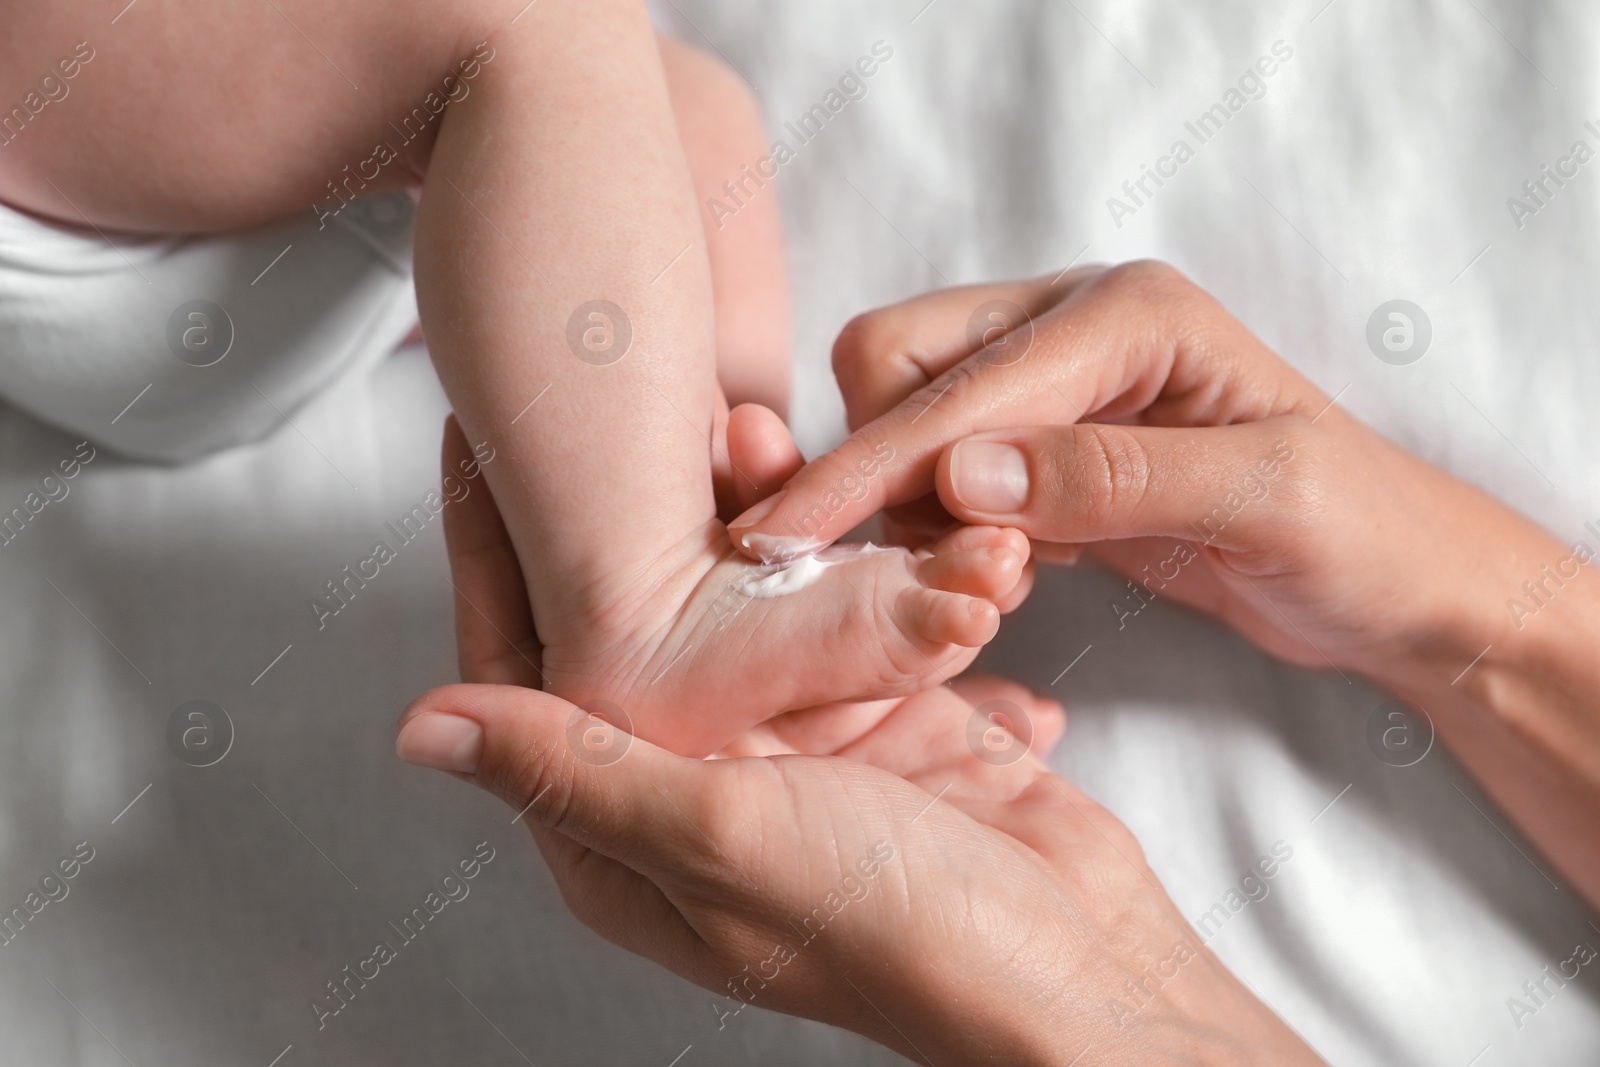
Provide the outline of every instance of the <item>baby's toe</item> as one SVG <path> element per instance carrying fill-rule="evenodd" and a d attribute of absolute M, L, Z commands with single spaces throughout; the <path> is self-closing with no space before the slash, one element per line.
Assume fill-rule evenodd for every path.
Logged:
<path fill-rule="evenodd" d="M 1029 541 L 1024 533 L 1016 529 L 991 526 L 970 526 L 960 525 L 951 530 L 925 549 L 936 555 L 945 553 L 985 548 L 1010 548 L 1027 560 L 1030 549 Z"/>
<path fill-rule="evenodd" d="M 916 576 L 920 584 L 931 589 L 963 594 L 988 600 L 997 600 L 1012 590 L 1021 578 L 1026 558 L 1008 546 L 965 549 L 937 554 L 919 563 Z"/>
<path fill-rule="evenodd" d="M 909 634 L 914 634 L 929 642 L 977 649 L 992 639 L 998 631 L 1000 617 L 998 609 L 989 600 L 959 593 L 927 588 L 906 590 L 899 603 L 899 621 Z"/>
<path fill-rule="evenodd" d="M 919 583 L 932 588 L 995 600 L 1003 598 L 1019 584 L 1029 557 L 1029 541 L 1020 531 L 994 527 L 961 527 L 941 538 L 922 559 L 917 572 Z"/>

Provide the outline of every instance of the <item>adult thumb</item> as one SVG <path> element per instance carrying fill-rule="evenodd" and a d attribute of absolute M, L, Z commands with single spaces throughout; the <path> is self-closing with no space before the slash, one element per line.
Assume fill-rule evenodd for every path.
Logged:
<path fill-rule="evenodd" d="M 695 834 L 694 813 L 707 810 L 709 785 L 699 762 L 682 758 L 632 736 L 627 715 L 617 706 L 599 700 L 584 709 L 547 693 L 515 686 L 460 684 L 433 689 L 415 700 L 402 714 L 396 737 L 396 753 L 402 760 L 466 778 L 505 801 L 520 819 L 554 831 L 637 870 L 647 871 L 670 861 L 674 849 Z"/>
<path fill-rule="evenodd" d="M 1290 476 L 1311 461 L 1308 453 L 1297 458 L 1297 444 L 1304 451 L 1306 420 L 1297 414 L 1221 427 L 1159 427 L 1088 424 L 1036 427 L 972 435 L 945 448 L 935 476 L 939 499 L 953 516 L 968 523 L 1017 527 L 1038 541 L 1071 543 L 1165 535 L 1224 547 L 1249 543 L 1300 480 Z"/>

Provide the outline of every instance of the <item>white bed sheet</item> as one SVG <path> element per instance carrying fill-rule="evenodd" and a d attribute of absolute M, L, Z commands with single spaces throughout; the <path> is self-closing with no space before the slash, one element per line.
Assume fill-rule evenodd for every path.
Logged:
<path fill-rule="evenodd" d="M 569 919 L 536 857 L 496 802 L 391 758 L 393 715 L 414 692 L 453 676 L 442 543 L 436 524 L 320 633 L 307 601 L 434 485 L 442 398 L 423 354 L 412 349 L 335 389 L 266 442 L 178 470 L 125 464 L 103 453 L 0 556 L 0 678 L 0 909 L 10 909 L 81 840 L 95 850 L 61 899 L 0 950 L 0 1063 L 32 1065 L 203 1064 L 641 1063 L 768 1064 L 899 1062 L 854 1037 L 756 1010 L 718 1031 L 709 996 L 601 942 Z M 813 453 L 843 432 L 825 353 L 833 333 L 855 311 L 936 285 L 1045 272 L 1074 260 L 1159 256 L 1177 263 L 1341 402 L 1407 447 L 1483 485 L 1569 539 L 1600 514 L 1596 434 L 1600 163 L 1591 163 L 1519 230 L 1505 200 L 1600 122 L 1594 9 L 1546 0 L 1378 4 L 949 0 L 791 5 L 675 0 L 686 37 L 710 42 L 755 83 L 775 129 L 809 108 L 877 40 L 895 49 L 864 100 L 850 104 L 782 172 L 797 292 L 797 427 Z M 1121 583 L 1085 568 L 1049 577 L 987 656 L 989 664 L 1063 697 L 1073 719 L 1057 765 L 1127 820 L 1185 913 L 1198 918 L 1278 840 L 1294 850 L 1266 897 L 1228 920 L 1212 947 L 1335 1064 L 1562 1064 L 1600 1061 L 1600 983 L 1592 967 L 1517 1027 L 1505 1000 L 1600 929 L 1440 750 L 1406 770 L 1380 764 L 1362 736 L 1381 694 L 1337 675 L 1284 669 L 1206 621 L 1157 603 L 1120 632 L 1109 604 Z M 320 1033 L 309 1003 L 481 840 L 498 851 L 474 886 Z M 1279 39 L 1295 51 L 1254 100 L 1119 229 L 1104 204 Z M 0 505 L 18 501 L 76 440 L 0 409 Z M 223 705 L 237 729 L 232 751 L 206 770 L 178 763 L 163 736 L 173 708 L 196 697 Z M 1423 305 L 1435 329 L 1432 351 L 1411 367 L 1380 363 L 1362 336 L 1371 310 L 1394 297 Z"/>

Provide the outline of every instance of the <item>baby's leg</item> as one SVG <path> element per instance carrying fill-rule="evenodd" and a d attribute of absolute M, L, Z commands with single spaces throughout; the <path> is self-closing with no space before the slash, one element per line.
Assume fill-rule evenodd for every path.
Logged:
<path fill-rule="evenodd" d="M 711 272 L 715 315 L 717 377 L 729 404 L 756 403 L 784 415 L 790 388 L 790 316 L 788 282 L 777 190 L 762 185 L 758 195 L 742 201 L 736 222 L 708 205 L 727 202 L 726 182 L 743 180 L 748 190 L 752 182 L 741 173 L 769 151 L 757 104 L 736 72 L 707 54 L 669 37 L 657 36 L 672 105 L 702 217 Z M 422 340 L 420 325 L 407 338 L 408 343 Z"/>
<path fill-rule="evenodd" d="M 711 273 L 715 316 L 717 378 L 730 406 L 753 402 L 784 415 L 790 391 L 790 303 L 777 190 L 762 185 L 758 195 L 742 201 L 735 221 L 709 205 L 727 203 L 726 182 L 743 180 L 748 190 L 752 183 L 741 173 L 769 151 L 756 101 L 734 70 L 705 53 L 670 37 L 657 36 L 673 110 L 702 216 Z M 407 341 L 422 340 L 420 326 Z"/>
<path fill-rule="evenodd" d="M 756 102 L 736 72 L 705 53 L 664 36 L 658 40 L 671 99 L 700 210 L 710 264 L 714 302 L 718 378 L 731 406 L 753 401 L 784 415 L 789 395 L 790 316 L 788 282 L 777 191 L 770 183 L 758 186 L 745 174 L 771 151 Z M 744 183 L 736 215 L 727 214 L 729 182 Z"/>
<path fill-rule="evenodd" d="M 442 380 L 469 439 L 492 439 L 503 460 L 487 468 L 524 566 L 543 640 L 554 649 L 634 640 L 631 605 L 693 561 L 714 512 L 708 455 L 716 369 L 711 281 L 702 229 L 654 35 L 641 5 L 623 0 L 536 6 L 491 40 L 495 54 L 468 95 L 445 113 L 432 153 L 417 222 L 417 285 L 424 330 Z"/>
<path fill-rule="evenodd" d="M 640 8 L 610 1 L 578 8 L 531 7 L 521 26 L 492 38 L 498 56 L 470 96 L 447 113 L 434 148 L 418 223 L 418 292 L 430 348 L 468 437 L 492 440 L 504 458 L 485 468 L 528 579 L 551 689 L 577 702 L 600 700 L 623 707 L 643 735 L 689 750 L 711 748 L 749 724 L 789 708 L 845 698 L 906 692 L 931 682 L 994 632 L 997 610 L 989 601 L 1014 587 L 1027 554 L 1024 539 L 997 531 L 963 530 L 927 554 L 890 551 L 805 567 L 814 584 L 736 559 L 715 516 L 711 487 L 714 350 L 710 277 L 698 207 L 671 112 L 657 49 Z"/>

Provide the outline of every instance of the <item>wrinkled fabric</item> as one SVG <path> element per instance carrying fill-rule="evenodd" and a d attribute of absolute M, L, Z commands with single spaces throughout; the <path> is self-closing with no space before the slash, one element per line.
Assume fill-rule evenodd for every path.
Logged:
<path fill-rule="evenodd" d="M 7 682 L 0 748 L 0 910 L 20 906 L 82 841 L 95 854 L 0 952 L 0 1062 L 101 1067 L 134 1064 L 420 1065 L 437 1063 L 886 1064 L 901 1060 L 852 1036 L 751 1008 L 717 1029 L 721 1000 L 605 943 L 572 921 L 513 814 L 485 795 L 393 759 L 392 722 L 410 696 L 455 677 L 440 523 L 434 520 L 322 627 L 312 604 L 435 486 L 443 399 L 422 353 L 414 348 L 320 392 L 265 440 L 171 470 L 98 455 L 0 551 L 0 674 Z M 843 437 L 842 408 L 827 366 L 831 337 L 854 312 L 938 285 L 1057 272 L 1070 263 L 1156 256 L 1173 261 L 1343 405 L 1404 446 L 1489 490 L 1571 542 L 1600 517 L 1596 218 L 1600 161 L 1532 203 L 1523 188 L 1600 126 L 1594 50 L 1600 12 L 1556 2 L 1189 4 L 951 0 L 790 5 L 678 0 L 665 9 L 688 39 L 714 46 L 754 84 L 777 139 L 882 40 L 894 55 L 792 155 L 763 194 L 782 198 L 797 295 L 796 425 L 809 454 Z M 1522 1065 L 1600 1062 L 1596 965 L 1515 1019 L 1507 1000 L 1599 936 L 1583 907 L 1440 748 L 1404 769 L 1377 760 L 1366 735 L 1384 696 L 1356 679 L 1278 666 L 1217 625 L 1158 601 L 1127 618 L 1123 582 L 1086 567 L 1047 576 L 984 661 L 1067 702 L 1072 722 L 1054 763 L 1131 825 L 1162 882 L 1224 960 L 1333 1064 Z M 319 1028 L 316 1007 L 458 864 L 486 840 L 497 853 L 476 878 Z M 22 501 L 82 438 L 0 410 L 0 509 Z M 1431 322 L 1430 350 L 1408 366 L 1383 361 L 1367 343 L 1368 319 L 1390 300 L 1413 301 Z M 227 711 L 232 746 L 209 768 L 181 763 L 166 740 L 175 712 L 194 699 Z M 1187 130 L 1281 40 L 1293 53 L 1203 143 Z M 1193 154 L 1137 204 L 1124 192 L 1183 138 Z"/>

